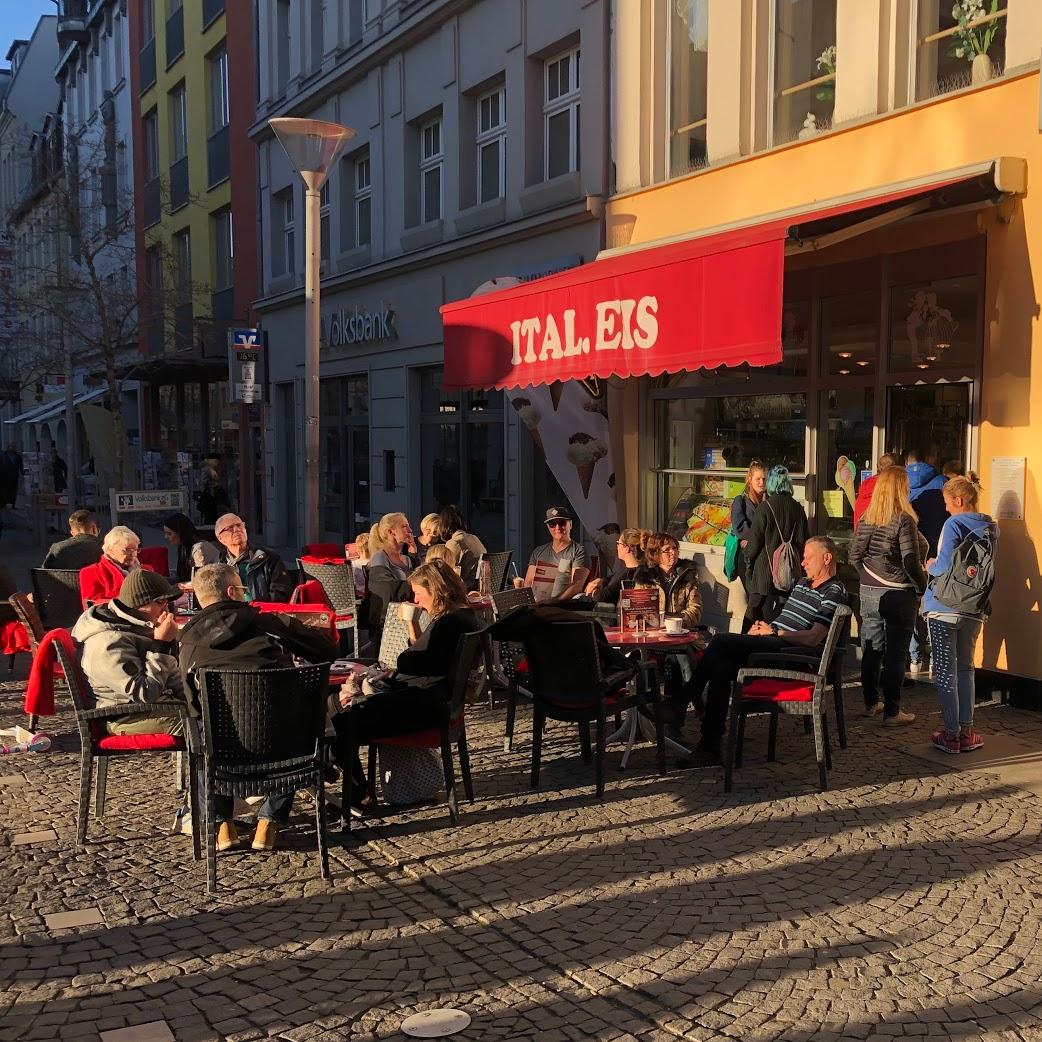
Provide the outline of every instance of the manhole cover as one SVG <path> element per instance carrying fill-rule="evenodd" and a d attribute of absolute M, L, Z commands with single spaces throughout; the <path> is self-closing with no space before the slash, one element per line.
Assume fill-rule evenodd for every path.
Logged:
<path fill-rule="evenodd" d="M 470 1026 L 471 1018 L 469 1014 L 461 1010 L 451 1008 L 425 1011 L 408 1017 L 401 1025 L 402 1032 L 410 1037 L 437 1038 L 457 1033 Z"/>

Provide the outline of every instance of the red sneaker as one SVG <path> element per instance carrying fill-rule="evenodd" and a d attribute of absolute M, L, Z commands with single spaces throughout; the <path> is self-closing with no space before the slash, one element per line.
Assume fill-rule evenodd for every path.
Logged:
<path fill-rule="evenodd" d="M 959 740 L 960 752 L 971 752 L 982 747 L 984 743 L 983 737 L 977 732 L 971 729 L 968 733 L 962 733 Z"/>
<path fill-rule="evenodd" d="M 949 736 L 944 730 L 940 730 L 932 735 L 931 740 L 933 747 L 948 754 L 958 754 L 961 750 L 960 738 L 958 735 L 954 736 Z"/>

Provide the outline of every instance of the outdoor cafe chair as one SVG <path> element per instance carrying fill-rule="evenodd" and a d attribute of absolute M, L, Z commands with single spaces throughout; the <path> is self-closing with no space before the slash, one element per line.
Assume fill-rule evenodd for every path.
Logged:
<path fill-rule="evenodd" d="M 493 594 L 507 589 L 508 581 L 508 573 L 513 554 L 510 550 L 497 552 L 487 552 L 481 555 L 478 564 L 478 576 L 480 576 L 483 562 L 488 560 L 490 567 L 490 589 Z"/>
<path fill-rule="evenodd" d="M 597 631 L 599 624 L 589 620 L 553 620 L 526 631 L 524 643 L 528 672 L 526 685 L 533 698 L 533 736 L 531 782 L 532 788 L 538 788 L 543 727 L 547 719 L 578 723 L 582 756 L 586 763 L 591 758 L 589 724 L 596 723 L 595 771 L 597 797 L 603 797 L 607 715 L 644 706 L 652 709 L 655 722 L 658 770 L 665 774 L 665 736 L 662 717 L 662 702 L 648 685 L 646 674 L 636 661 L 607 675 L 602 672 Z"/>
<path fill-rule="evenodd" d="M 133 735 L 112 735 L 107 732 L 106 723 L 130 716 L 139 716 L 145 707 L 139 701 L 98 708 L 93 691 L 76 657 L 69 654 L 60 639 L 53 644 L 73 700 L 81 742 L 80 786 L 77 822 L 77 847 L 86 843 L 91 785 L 94 774 L 95 802 L 95 818 L 102 818 L 106 806 L 108 760 L 114 758 L 154 752 L 183 754 L 189 751 L 186 737 L 164 733 Z M 146 709 L 152 713 L 180 717 L 186 735 L 189 727 L 188 706 L 182 701 L 150 702 Z M 189 769 L 187 785 L 192 813 L 193 843 L 196 859 L 200 856 L 198 794 L 195 783 L 195 772 Z M 179 785 L 181 772 L 179 764 L 177 773 Z"/>
<path fill-rule="evenodd" d="M 34 601 L 45 631 L 57 628 L 71 629 L 83 612 L 79 583 L 80 569 L 52 569 L 32 568 L 30 574 Z"/>
<path fill-rule="evenodd" d="M 498 641 L 500 667 L 507 680 L 507 704 L 506 727 L 504 739 L 504 752 L 512 752 L 517 703 L 519 696 L 531 700 L 531 695 L 522 685 L 528 670 L 528 665 L 523 653 L 523 645 L 509 641 Z M 497 620 L 501 620 L 513 611 L 535 604 L 534 592 L 529 586 L 517 589 L 511 588 L 492 595 L 494 610 Z"/>
<path fill-rule="evenodd" d="M 335 614 L 336 628 L 341 637 L 346 632 L 351 633 L 351 650 L 356 653 L 359 647 L 358 638 L 358 619 L 359 615 L 354 576 L 353 562 L 318 562 L 298 559 L 297 565 L 301 575 L 318 581 L 323 588 L 327 599 Z"/>
<path fill-rule="evenodd" d="M 22 623 L 29 640 L 31 658 L 35 658 L 39 644 L 43 637 L 45 631 L 35 604 L 30 595 L 23 593 L 14 593 L 8 598 L 8 602 L 18 620 Z M 36 715 L 30 714 L 28 721 L 28 730 L 35 732 L 38 721 Z"/>
<path fill-rule="evenodd" d="M 329 877 L 324 794 L 326 707 L 329 690 L 329 664 L 261 670 L 204 670 L 199 671 L 202 715 L 202 753 L 205 788 L 200 800 L 205 806 L 205 830 L 207 854 L 207 890 L 213 894 L 217 888 L 215 794 L 237 797 L 280 795 L 307 788 L 316 794 L 316 826 L 322 879 Z"/>
<path fill-rule="evenodd" d="M 369 794 L 375 801 L 375 784 L 377 761 L 374 751 L 384 747 L 440 749 L 450 819 L 453 826 L 459 823 L 459 815 L 451 745 L 456 744 L 465 794 L 471 803 L 474 799 L 465 718 L 467 692 L 472 672 L 480 655 L 485 637 L 484 632 L 480 630 L 465 634 L 460 638 L 453 661 L 453 671 L 447 679 L 449 697 L 443 705 L 438 726 L 424 730 L 410 730 L 408 718 L 403 718 L 400 733 L 369 742 Z M 344 710 L 347 725 L 341 745 L 343 829 L 348 834 L 351 828 L 352 774 L 351 768 L 358 745 L 354 735 L 351 706 Z"/>
<path fill-rule="evenodd" d="M 746 717 L 751 714 L 771 713 L 768 741 L 768 761 L 774 762 L 779 715 L 802 716 L 812 721 L 820 789 L 824 791 L 828 788 L 827 773 L 832 766 L 827 713 L 823 697 L 830 679 L 835 653 L 844 630 L 849 629 L 851 609 L 841 604 L 836 610 L 820 653 L 804 669 L 774 668 L 776 664 L 791 666 L 808 660 L 800 654 L 787 651 L 756 654 L 738 674 L 732 697 L 724 767 L 724 792 L 732 791 L 733 769 L 741 766 Z"/>

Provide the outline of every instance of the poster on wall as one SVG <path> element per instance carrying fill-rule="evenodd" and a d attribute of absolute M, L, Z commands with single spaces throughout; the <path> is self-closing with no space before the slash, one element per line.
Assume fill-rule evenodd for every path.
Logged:
<path fill-rule="evenodd" d="M 1026 457 L 994 457 L 992 461 L 991 479 L 992 513 L 996 520 L 1010 520 L 1023 521 L 1026 479 Z"/>

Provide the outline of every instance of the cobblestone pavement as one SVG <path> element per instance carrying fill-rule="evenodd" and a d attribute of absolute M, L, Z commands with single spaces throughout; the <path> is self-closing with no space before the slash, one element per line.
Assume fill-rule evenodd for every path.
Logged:
<path fill-rule="evenodd" d="M 112 765 L 108 809 L 81 851 L 74 846 L 78 745 L 71 716 L 56 718 L 54 751 L 0 761 L 0 851 L 4 914 L 0 928 L 0 1039 L 88 1039 L 131 1025 L 165 1021 L 173 1039 L 399 1039 L 402 1019 L 421 1009 L 455 1005 L 473 1015 L 464 1040 L 566 1040 L 785 1039 L 1042 1039 L 1042 847 L 1039 797 L 1004 778 L 1004 767 L 958 772 L 907 753 L 936 726 L 931 687 L 919 685 L 907 701 L 921 716 L 915 728 L 895 733 L 855 716 L 860 692 L 848 690 L 849 750 L 836 753 L 831 791 L 818 794 L 810 744 L 797 721 L 782 721 L 778 763 L 764 763 L 765 724 L 750 722 L 746 763 L 726 797 L 719 770 L 654 773 L 652 750 L 641 746 L 624 773 L 611 753 L 606 796 L 598 803 L 573 730 L 556 724 L 549 733 L 540 793 L 528 790 L 529 718 L 521 715 L 517 751 L 502 754 L 502 712 L 479 709 L 470 716 L 477 800 L 454 830 L 443 805 L 384 817 L 332 846 L 332 882 L 320 880 L 307 804 L 299 801 L 284 848 L 268 854 L 238 851 L 220 855 L 220 894 L 207 897 L 203 864 L 193 863 L 189 839 L 162 835 L 173 810 L 172 771 L 165 757 Z M 981 731 L 1017 735 L 1042 749 L 1042 716 L 996 707 L 981 711 Z M 96 909 L 102 922 L 68 929 L 48 928 L 45 915 Z M 17 721 L 22 683 L 0 686 L 0 725 Z M 58 833 L 50 842 L 10 846 L 13 834 L 48 829 Z"/>

